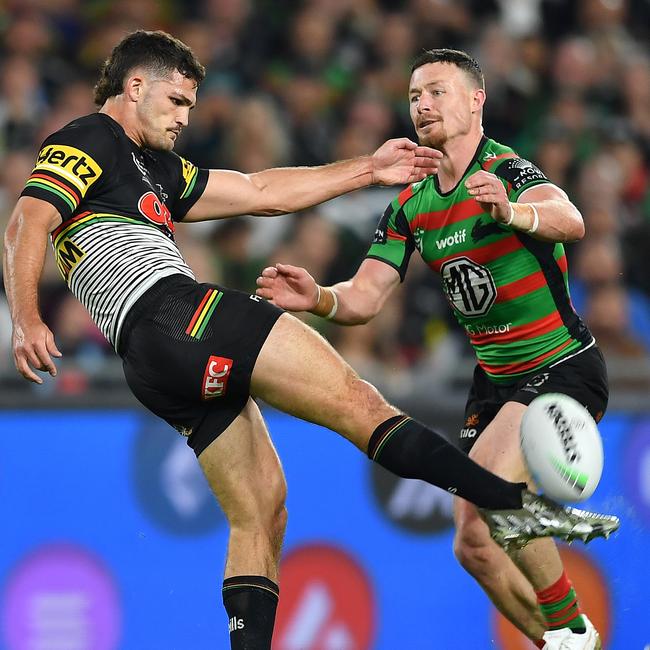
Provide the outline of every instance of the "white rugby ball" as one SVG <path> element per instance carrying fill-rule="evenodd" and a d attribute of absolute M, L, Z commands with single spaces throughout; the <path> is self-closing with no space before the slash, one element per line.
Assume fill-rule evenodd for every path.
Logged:
<path fill-rule="evenodd" d="M 601 437 L 595 422 L 584 406 L 569 396 L 558 393 L 549 393 L 535 397 L 524 413 L 520 431 L 522 451 L 532 477 L 540 491 L 553 499 L 563 502 L 577 502 L 585 500 L 592 495 L 599 482 L 603 467 L 603 450 Z"/>

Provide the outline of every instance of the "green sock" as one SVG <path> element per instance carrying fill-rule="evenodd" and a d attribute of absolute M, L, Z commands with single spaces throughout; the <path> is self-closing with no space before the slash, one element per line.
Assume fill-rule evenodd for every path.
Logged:
<path fill-rule="evenodd" d="M 576 633 L 586 632 L 586 625 L 581 613 L 576 593 L 568 577 L 563 573 L 559 580 L 550 587 L 537 593 L 538 600 L 540 608 L 550 630 L 554 630 L 567 627 Z"/>

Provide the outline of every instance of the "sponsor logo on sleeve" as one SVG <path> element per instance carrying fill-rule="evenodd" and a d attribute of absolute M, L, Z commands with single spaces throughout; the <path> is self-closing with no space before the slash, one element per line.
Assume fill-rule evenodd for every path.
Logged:
<path fill-rule="evenodd" d="M 74 147 L 56 144 L 43 147 L 38 155 L 34 171 L 45 171 L 54 172 L 68 181 L 84 195 L 89 187 L 101 176 L 103 170 L 99 164 L 88 154 Z"/>
<path fill-rule="evenodd" d="M 511 184 L 512 188 L 515 192 L 519 190 L 528 184 L 535 181 L 545 181 L 548 179 L 541 170 L 532 163 L 524 159 L 518 158 L 511 158 L 504 161 L 498 168 L 498 175 L 505 179 Z"/>
<path fill-rule="evenodd" d="M 191 192 L 196 180 L 198 173 L 198 168 L 192 163 L 181 157 L 182 167 L 182 175 L 184 182 L 184 188 L 180 198 L 186 198 Z"/>
<path fill-rule="evenodd" d="M 212 355 L 209 359 L 205 371 L 202 386 L 202 400 L 208 400 L 224 396 L 226 392 L 229 376 L 232 369 L 233 361 L 232 359 Z"/>

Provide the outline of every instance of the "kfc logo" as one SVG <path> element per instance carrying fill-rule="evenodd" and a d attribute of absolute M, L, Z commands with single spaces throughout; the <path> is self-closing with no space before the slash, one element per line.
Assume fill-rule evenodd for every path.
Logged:
<path fill-rule="evenodd" d="M 233 362 L 232 359 L 212 355 L 209 359 L 205 371 L 202 386 L 202 399 L 207 400 L 223 396 L 226 391 L 228 379 L 231 371 Z"/>

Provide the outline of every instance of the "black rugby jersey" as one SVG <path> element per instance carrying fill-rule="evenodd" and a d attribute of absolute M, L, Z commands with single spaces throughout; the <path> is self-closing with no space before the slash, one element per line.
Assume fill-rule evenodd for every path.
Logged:
<path fill-rule="evenodd" d="M 86 307 L 95 322 L 113 346 L 117 348 L 121 326 L 128 311 L 142 294 L 161 278 L 180 273 L 195 278 L 174 242 L 174 222 L 180 221 L 203 193 L 208 179 L 208 170 L 200 169 L 173 152 L 142 149 L 126 135 L 122 127 L 107 114 L 95 113 L 75 120 L 48 137 L 43 144 L 37 158 L 36 165 L 21 194 L 44 200 L 57 207 L 63 221 L 51 235 L 57 265 L 70 289 Z"/>

